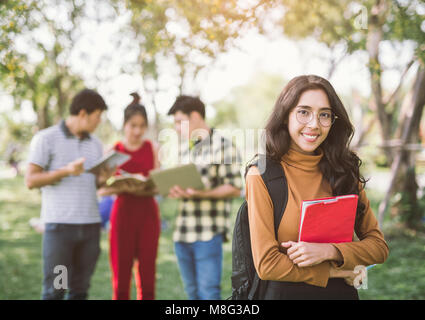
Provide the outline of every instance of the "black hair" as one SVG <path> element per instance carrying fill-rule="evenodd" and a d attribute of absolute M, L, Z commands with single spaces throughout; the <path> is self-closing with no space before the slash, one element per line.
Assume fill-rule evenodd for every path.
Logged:
<path fill-rule="evenodd" d="M 70 115 L 78 115 L 80 111 L 84 109 L 89 114 L 93 113 L 95 110 L 99 110 L 103 111 L 107 109 L 107 106 L 103 98 L 96 91 L 89 89 L 84 89 L 78 93 L 73 99 L 70 108 Z"/>
<path fill-rule="evenodd" d="M 140 102 L 141 99 L 139 95 L 135 92 L 134 92 L 129 95 L 133 96 L 133 101 L 128 105 L 124 111 L 124 124 L 128 121 L 135 115 L 138 114 L 142 116 L 145 120 L 146 126 L 148 123 L 148 121 L 146 109 Z"/>
<path fill-rule="evenodd" d="M 180 111 L 185 114 L 189 115 L 194 111 L 198 112 L 202 117 L 204 120 L 205 118 L 205 106 L 203 102 L 201 101 L 199 97 L 196 97 L 184 95 L 180 95 L 180 96 L 176 98 L 176 100 L 173 105 L 170 109 L 168 113 L 168 115 L 173 115 L 177 112 Z"/>

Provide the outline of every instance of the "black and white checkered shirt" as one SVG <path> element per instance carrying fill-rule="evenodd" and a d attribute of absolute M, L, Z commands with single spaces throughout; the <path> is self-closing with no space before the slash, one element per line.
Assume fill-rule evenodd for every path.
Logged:
<path fill-rule="evenodd" d="M 242 189 L 242 178 L 240 170 L 241 166 L 241 158 L 238 151 L 231 141 L 225 138 L 213 129 L 207 138 L 197 142 L 192 148 L 180 148 L 179 156 L 180 161 L 187 163 L 188 159 L 197 166 L 206 189 L 213 189 L 221 185 L 228 184 L 232 185 L 238 189 Z M 176 242 L 182 242 L 191 243 L 197 241 L 208 241 L 218 234 L 222 234 L 226 241 L 228 232 L 230 228 L 231 199 L 182 199 L 179 204 L 178 211 L 173 239 Z"/>

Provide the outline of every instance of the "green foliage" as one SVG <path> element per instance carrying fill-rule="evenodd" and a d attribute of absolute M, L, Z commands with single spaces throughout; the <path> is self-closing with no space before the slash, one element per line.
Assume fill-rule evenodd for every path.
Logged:
<path fill-rule="evenodd" d="M 315 0 L 309 1 L 303 0 L 299 1 L 291 0 L 282 0 L 281 2 L 285 9 L 285 14 L 280 21 L 280 25 L 283 27 L 284 33 L 293 38 L 305 38 L 311 36 L 330 47 L 342 42 L 346 44 L 348 53 L 365 47 L 365 41 L 364 32 L 356 26 L 356 21 L 359 17 L 359 11 L 352 5 L 354 1 L 348 0 L 339 1 L 335 0 Z M 362 4 L 368 1 L 356 1 Z"/>
<path fill-rule="evenodd" d="M 37 1 L 29 0 L 23 1 L 17 0 L 0 1 L 0 74 L 3 78 L 13 72 L 22 71 L 19 59 L 15 55 L 13 49 L 13 44 L 15 36 L 20 33 L 24 29 L 32 26 L 33 22 L 29 18 L 30 13 L 37 8 Z"/>
<path fill-rule="evenodd" d="M 193 0 L 189 1 L 167 0 L 151 1 L 153 0 L 137 1 L 126 0 L 125 5 L 132 12 L 131 27 L 140 48 L 139 62 L 144 78 L 150 78 L 157 82 L 159 75 L 159 66 L 162 58 L 172 58 L 179 70 L 178 74 L 180 81 L 180 93 L 183 89 L 185 79 L 195 79 L 199 71 L 212 63 L 218 54 L 227 50 L 246 27 L 255 25 L 258 20 L 254 12 L 260 6 L 267 6 L 267 1 L 258 1 L 254 4 L 243 8 L 237 0 Z"/>
<path fill-rule="evenodd" d="M 402 1 L 398 0 L 392 2 L 391 11 L 388 21 L 388 25 L 387 38 L 402 41 L 408 40 L 412 41 L 416 44 L 415 51 L 416 56 L 424 63 L 425 63 L 425 2 L 423 1 L 414 0 Z"/>
<path fill-rule="evenodd" d="M 16 1 L 9 1 L 5 3 L 8 8 L 1 16 L 9 26 L 14 26 L 14 30 L 4 30 L 7 36 L 0 46 L 0 55 L 11 56 L 13 61 L 7 60 L 1 71 L 4 75 L 0 82 L 5 91 L 13 97 L 16 110 L 20 108 L 23 100 L 30 101 L 37 116 L 37 124 L 40 129 L 47 127 L 66 114 L 66 108 L 73 94 L 84 86 L 81 78 L 73 74 L 69 68 L 67 60 L 73 48 L 78 31 L 80 20 L 84 13 L 84 2 L 78 4 L 72 1 L 60 3 L 52 0 L 48 1 L 30 2 L 20 4 Z M 69 19 L 62 22 L 59 16 L 52 15 L 52 10 L 65 11 Z"/>
<path fill-rule="evenodd" d="M 416 54 L 423 60 L 425 37 L 423 22 L 425 17 L 423 1 L 413 0 L 402 1 L 382 0 L 387 8 L 380 17 L 374 16 L 373 7 L 378 2 L 371 0 L 279 0 L 273 2 L 284 7 L 285 13 L 280 20 L 280 24 L 285 34 L 294 38 L 301 38 L 312 37 L 330 47 L 340 43 L 345 44 L 348 53 L 366 49 L 367 34 L 371 31 L 371 23 L 379 24 L 384 32 L 383 40 L 400 41 L 410 40 L 416 43 Z"/>

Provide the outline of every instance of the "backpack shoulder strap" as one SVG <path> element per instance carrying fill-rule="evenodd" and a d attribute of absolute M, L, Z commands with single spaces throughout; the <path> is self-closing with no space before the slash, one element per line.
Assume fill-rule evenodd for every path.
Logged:
<path fill-rule="evenodd" d="M 266 186 L 272 201 L 274 210 L 274 224 L 275 236 L 277 240 L 278 229 L 280 222 L 287 204 L 288 196 L 288 189 L 286 177 L 283 169 L 280 163 L 273 160 L 267 157 L 263 154 L 259 154 L 255 162 L 248 165 L 248 168 L 253 165 L 257 166 L 260 172 L 262 178 Z"/>
<path fill-rule="evenodd" d="M 288 189 L 286 177 L 281 164 L 268 158 L 263 154 L 259 154 L 255 162 L 251 162 L 246 168 L 245 175 L 246 175 L 250 166 L 257 166 L 273 203 L 274 223 L 275 238 L 278 239 L 278 229 L 286 207 L 288 198 Z M 257 290 L 261 281 L 256 272 L 255 274 L 254 281 L 248 296 L 248 300 L 253 300 L 257 294 Z"/>

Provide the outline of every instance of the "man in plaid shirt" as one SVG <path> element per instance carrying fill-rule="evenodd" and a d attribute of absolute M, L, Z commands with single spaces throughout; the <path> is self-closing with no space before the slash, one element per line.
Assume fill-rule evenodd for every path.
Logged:
<path fill-rule="evenodd" d="M 175 244 L 175 250 L 185 289 L 189 299 L 221 299 L 220 288 L 222 264 L 222 242 L 226 241 L 230 225 L 231 202 L 233 197 L 239 196 L 242 187 L 241 166 L 241 159 L 235 146 L 227 139 L 223 137 L 216 131 L 209 128 L 205 121 L 205 106 L 199 98 L 188 96 L 179 96 L 170 110 L 168 114 L 173 115 L 176 130 L 184 141 L 190 140 L 185 149 L 181 143 L 179 154 L 181 163 L 191 162 L 196 164 L 205 186 L 204 190 L 185 189 L 175 186 L 170 190 L 169 198 L 181 199 L 179 206 L 173 238 Z"/>

